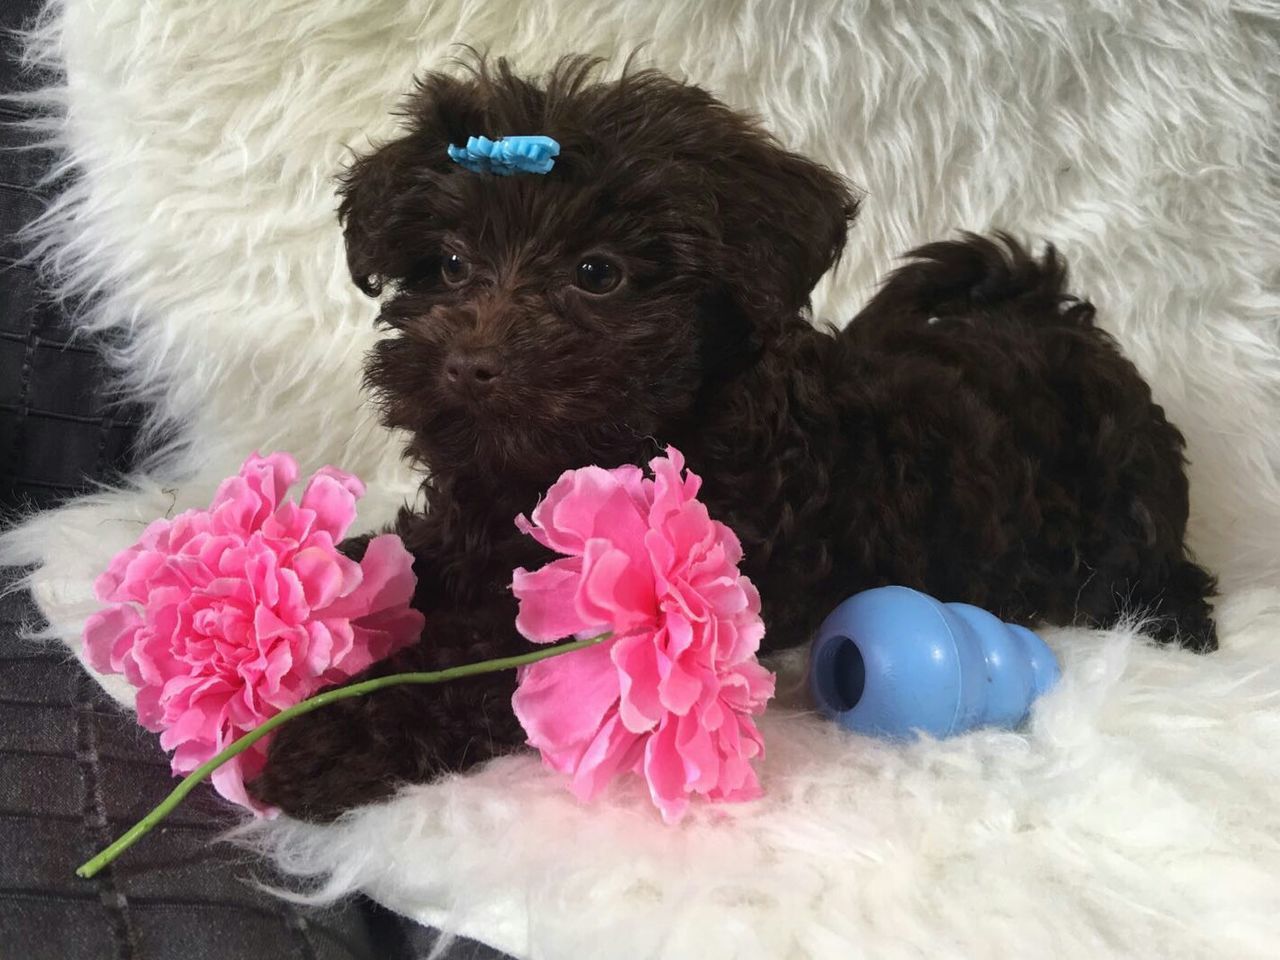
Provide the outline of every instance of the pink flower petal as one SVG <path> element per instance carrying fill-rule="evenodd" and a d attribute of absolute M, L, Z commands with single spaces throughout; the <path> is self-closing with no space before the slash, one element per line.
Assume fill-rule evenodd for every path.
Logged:
<path fill-rule="evenodd" d="M 303 625 L 308 635 L 308 640 L 305 658 L 307 671 L 314 676 L 319 676 L 327 670 L 331 662 L 334 645 L 333 635 L 325 623 L 313 620 Z"/>
<path fill-rule="evenodd" d="M 261 639 L 268 639 L 280 636 L 287 636 L 293 628 L 286 623 L 269 607 L 260 605 L 255 609 L 253 624 L 256 635 Z"/>
<path fill-rule="evenodd" d="M 316 530 L 316 511 L 302 508 L 291 501 L 285 501 L 277 506 L 271 515 L 264 520 L 260 528 L 261 532 L 266 539 L 273 542 L 286 553 L 291 548 L 309 542 Z"/>
<path fill-rule="evenodd" d="M 648 783 L 652 800 L 659 809 L 665 822 L 670 823 L 678 822 L 687 810 L 688 797 L 684 762 L 677 747 L 677 722 L 675 718 L 667 717 L 655 734 L 649 737 L 645 746 L 643 765 L 644 775 Z"/>
<path fill-rule="evenodd" d="M 313 511 L 315 516 L 314 528 L 328 532 L 335 542 L 340 541 L 356 518 L 356 502 L 364 493 L 364 487 L 355 477 L 326 467 L 317 473 L 308 484 L 299 505 L 305 510 Z"/>
<path fill-rule="evenodd" d="M 190 706 L 180 714 L 176 721 L 164 730 L 160 738 L 160 746 L 167 751 L 172 751 L 178 745 L 191 740 L 197 740 L 206 733 L 211 716 L 197 703 Z"/>
<path fill-rule="evenodd" d="M 210 779 L 215 790 L 227 800 L 250 809 L 261 816 L 274 815 L 274 809 L 259 803 L 250 796 L 245 788 L 245 777 L 242 768 L 242 755 L 224 764 L 214 771 Z"/>
<path fill-rule="evenodd" d="M 306 594 L 308 587 L 297 570 L 283 567 L 276 571 L 277 593 L 277 608 L 280 618 L 289 624 L 301 624 L 310 613 L 310 604 L 307 599 Z"/>
<path fill-rule="evenodd" d="M 580 757 L 599 729 L 619 695 L 617 675 L 611 664 L 608 642 L 549 660 L 537 662 L 524 668 L 512 704 L 515 713 L 528 735 L 528 742 L 535 747 L 558 745 Z"/>
<path fill-rule="evenodd" d="M 171 757 L 171 772 L 176 775 L 184 775 L 191 772 L 214 756 L 218 751 L 213 740 L 202 740 L 188 740 L 180 744 L 175 748 Z"/>
<path fill-rule="evenodd" d="M 586 623 L 611 623 L 616 633 L 625 634 L 641 626 L 652 624 L 657 614 L 657 605 L 653 590 L 653 581 L 647 569 L 637 567 L 627 553 L 613 547 L 608 540 L 594 538 L 586 543 L 581 566 L 581 584 L 575 595 L 578 613 Z"/>
<path fill-rule="evenodd" d="M 703 689 L 702 672 L 689 669 L 678 659 L 673 661 L 659 658 L 659 671 L 662 676 L 658 686 L 659 699 L 666 711 L 678 716 L 686 714 L 697 701 Z"/>
<path fill-rule="evenodd" d="M 617 487 L 617 482 L 608 472 L 599 468 L 565 471 L 531 513 L 531 523 L 521 517 L 517 517 L 517 526 L 533 535 L 542 544 L 560 553 L 572 556 L 580 555 L 593 530 L 594 511 L 590 509 L 589 504 L 604 498 Z M 579 508 L 587 504 L 586 512 Z"/>
<path fill-rule="evenodd" d="M 350 675 L 345 667 L 358 657 L 356 631 L 349 619 L 341 617 L 320 621 L 327 630 L 332 642 L 332 651 L 329 658 L 329 668 Z"/>
<path fill-rule="evenodd" d="M 407 607 L 398 609 L 389 608 L 361 618 L 351 624 L 352 638 L 348 645 L 354 652 L 345 656 L 332 658 L 335 667 L 350 675 L 361 672 L 372 663 L 390 656 L 401 649 L 416 642 L 422 637 L 425 619 L 420 611 Z"/>
<path fill-rule="evenodd" d="M 135 707 L 140 725 L 153 732 L 158 732 L 163 729 L 163 722 L 164 712 L 160 702 L 161 688 L 153 686 L 144 686 L 138 690 L 135 700 Z"/>
<path fill-rule="evenodd" d="M 647 633 L 619 638 L 612 646 L 612 660 L 617 670 L 620 688 L 619 716 L 625 727 L 635 733 L 643 733 L 654 729 L 662 719 L 664 711 L 658 689 L 661 680 L 653 637 Z"/>
<path fill-rule="evenodd" d="M 102 673 L 120 672 L 123 655 L 131 646 L 143 622 L 142 618 L 132 606 L 123 604 L 109 607 L 91 616 L 85 625 L 83 637 L 86 660 L 93 669 Z"/>
<path fill-rule="evenodd" d="M 398 537 L 390 533 L 372 538 L 359 565 L 361 576 L 355 588 L 348 594 L 337 599 L 316 614 L 326 617 L 347 617 L 354 620 L 380 610 L 407 605 L 412 599 L 416 585 L 412 556 Z"/>
<path fill-rule="evenodd" d="M 528 532 L 533 531 L 538 541 L 562 554 L 577 556 L 583 553 L 587 541 L 593 538 L 607 539 L 637 559 L 642 553 L 641 546 L 645 529 L 644 519 L 637 507 L 634 492 L 635 468 L 618 473 L 594 467 L 565 472 L 533 512 L 531 524 L 519 517 L 516 524 Z"/>
<path fill-rule="evenodd" d="M 319 548 L 309 548 L 299 551 L 293 558 L 293 570 L 301 584 L 306 603 L 312 611 L 324 609 L 339 596 L 344 584 L 343 572 L 334 555 Z"/>
<path fill-rule="evenodd" d="M 532 573 L 519 567 L 513 574 L 512 590 L 520 599 L 519 611 L 515 624 L 517 631 L 527 639 L 537 643 L 547 643 L 578 634 L 593 626 L 578 613 L 576 602 L 582 562 L 579 558 L 567 558 L 552 562 Z"/>
<path fill-rule="evenodd" d="M 265 512 L 255 518 L 254 526 L 260 526 L 270 512 L 282 501 L 288 490 L 299 478 L 299 469 L 296 460 L 287 453 L 278 452 L 264 456 L 256 454 L 250 456 L 241 467 L 239 475 L 245 482 L 248 490 L 258 498 L 266 508 Z M 211 508 L 216 509 L 219 500 L 216 495 Z"/>
<path fill-rule="evenodd" d="M 632 770 L 643 757 L 644 739 L 629 731 L 621 722 L 617 714 L 607 717 L 583 752 L 573 771 L 569 786 L 574 795 L 583 802 L 589 802 L 617 773 Z"/>
<path fill-rule="evenodd" d="M 708 793 L 719 783 L 722 763 L 711 734 L 696 715 L 684 715 L 676 720 L 676 733 L 675 746 L 684 764 L 687 789 L 692 792 Z"/>

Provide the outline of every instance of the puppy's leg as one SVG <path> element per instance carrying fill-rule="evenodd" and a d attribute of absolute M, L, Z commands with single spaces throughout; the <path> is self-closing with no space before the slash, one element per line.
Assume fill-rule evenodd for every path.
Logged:
<path fill-rule="evenodd" d="M 1218 648 L 1216 628 L 1209 599 L 1216 591 L 1216 579 L 1203 569 L 1186 558 L 1174 563 L 1168 575 L 1155 591 L 1156 595 L 1150 598 L 1149 606 L 1154 618 L 1147 630 L 1161 643 L 1174 643 L 1200 653 L 1212 652 Z"/>
<path fill-rule="evenodd" d="M 1074 397 L 1071 433 L 1081 441 L 1078 455 L 1068 462 L 1083 465 L 1077 484 L 1088 535 L 1086 554 L 1094 559 L 1095 585 L 1111 584 L 1110 611 L 1099 619 L 1105 624 L 1130 615 L 1148 616 L 1146 631 L 1160 641 L 1207 653 L 1218 646 L 1209 600 L 1216 592 L 1216 579 L 1192 561 L 1186 546 L 1189 494 L 1183 435 L 1168 419 L 1136 368 L 1123 356 L 1114 342 L 1099 330 L 1040 333 L 1047 344 L 1064 344 L 1062 353 L 1049 349 L 1052 364 L 1062 379 L 1064 396 Z"/>
<path fill-rule="evenodd" d="M 298 819 L 326 821 L 355 806 L 385 799 L 401 784 L 428 781 L 443 774 L 461 770 L 517 748 L 526 738 L 511 709 L 515 670 L 436 685 L 403 685 L 332 704 L 285 724 L 273 737 L 265 770 L 248 788 L 255 797 Z M 399 672 L 435 670 L 464 663 L 527 652 L 532 647 L 515 633 L 513 609 L 439 611 L 430 614 L 420 643 L 375 666 L 359 679 Z"/>

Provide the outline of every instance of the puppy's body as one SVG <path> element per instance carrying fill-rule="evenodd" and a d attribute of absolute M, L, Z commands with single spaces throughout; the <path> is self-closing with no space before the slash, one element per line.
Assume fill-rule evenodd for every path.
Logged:
<path fill-rule="evenodd" d="M 707 406 L 707 425 L 695 431 L 690 460 L 714 479 L 705 486 L 709 505 L 745 539 L 746 569 L 765 596 L 772 647 L 802 643 L 835 603 L 857 590 L 889 583 L 910 585 L 945 599 L 964 599 L 1019 622 L 1110 624 L 1126 613 L 1150 615 L 1149 633 L 1203 650 L 1216 645 L 1208 604 L 1213 580 L 1186 558 L 1183 545 L 1188 504 L 1181 435 L 1167 420 L 1137 371 L 1093 321 L 1093 308 L 1062 293 L 1065 271 L 1051 251 L 1036 262 L 1015 244 L 973 237 L 920 249 L 840 336 L 799 329 L 788 348 Z M 786 409 L 786 419 L 757 424 L 745 444 L 740 424 L 767 397 L 766 410 Z"/>
<path fill-rule="evenodd" d="M 345 182 L 343 212 L 352 275 L 368 293 L 391 287 L 381 318 L 393 331 L 371 358 L 368 375 L 389 424 L 411 432 L 410 452 L 430 470 L 425 513 L 402 512 L 396 528 L 414 553 L 427 626 L 422 642 L 376 670 L 426 669 L 527 650 L 515 631 L 510 572 L 550 558 L 512 525 L 565 468 L 643 462 L 665 443 L 678 445 L 704 480 L 703 499 L 744 541 L 744 569 L 761 589 L 769 650 L 801 643 L 837 601 L 858 590 L 891 582 L 978 604 L 1021 622 L 1109 624 L 1128 611 L 1152 615 L 1156 637 L 1212 650 L 1211 577 L 1188 559 L 1183 543 L 1188 506 L 1180 436 L 1110 338 L 1093 326 L 1093 309 L 1064 294 L 1065 271 L 1052 252 L 1035 261 L 1014 243 L 971 237 L 918 250 L 842 334 L 812 327 L 805 312 L 811 287 L 838 257 L 857 204 L 836 176 L 776 146 L 758 127 L 699 90 L 650 72 L 596 85 L 585 61 L 567 61 L 542 85 L 481 69 L 471 82 L 431 75 L 411 104 L 411 132 L 360 161 Z M 524 738 L 509 709 L 515 677 L 500 675 L 433 689 L 403 687 L 337 705 L 281 729 L 255 793 L 295 815 L 319 818 L 512 748 Z M 476 133 L 548 133 L 562 142 L 562 155 L 548 177 L 493 178 L 458 170 L 445 159 L 445 147 Z"/>

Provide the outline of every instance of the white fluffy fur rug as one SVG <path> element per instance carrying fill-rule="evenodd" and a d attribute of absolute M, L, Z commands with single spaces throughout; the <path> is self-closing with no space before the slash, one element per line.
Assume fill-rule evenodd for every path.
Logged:
<path fill-rule="evenodd" d="M 180 439 L 130 484 L 36 519 L 3 539 L 3 559 L 41 564 L 31 581 L 54 635 L 76 648 L 94 574 L 154 516 L 201 503 L 251 449 L 290 449 L 309 467 L 334 461 L 371 482 L 363 522 L 380 523 L 415 485 L 358 390 L 374 309 L 344 277 L 331 179 L 348 151 L 393 130 L 389 112 L 415 70 L 441 66 L 452 42 L 471 41 L 537 69 L 565 50 L 622 55 L 645 43 L 643 56 L 765 116 L 780 137 L 865 186 L 869 196 L 843 268 L 820 289 L 819 314 L 845 319 L 907 246 L 964 228 L 1004 227 L 1065 249 L 1079 291 L 1089 295 L 1190 439 L 1194 548 L 1222 578 L 1222 653 L 1206 658 L 1149 648 L 1130 632 L 1050 631 L 1066 675 L 1023 734 L 989 732 L 902 748 L 847 736 L 784 701 L 764 718 L 766 800 L 666 829 L 632 788 L 620 788 L 584 810 L 530 757 L 505 759 L 470 777 L 415 789 L 326 830 L 279 821 L 256 828 L 256 840 L 297 873 L 321 876 L 320 898 L 362 888 L 396 908 L 531 957 L 1274 956 L 1280 939 L 1280 260 L 1280 8 L 1271 0 L 1193 2 L 736 0 L 679 3 L 603 0 L 259 0 L 63 0 L 32 40 L 35 60 L 66 65 L 66 84 L 45 91 L 72 182 L 41 228 L 49 264 L 66 292 L 96 294 L 84 327 L 128 332 L 118 359 L 127 387 L 158 402 L 156 426 Z"/>

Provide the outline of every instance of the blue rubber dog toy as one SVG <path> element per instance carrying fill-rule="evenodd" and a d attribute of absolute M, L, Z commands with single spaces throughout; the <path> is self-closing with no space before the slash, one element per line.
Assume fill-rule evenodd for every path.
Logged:
<path fill-rule="evenodd" d="M 909 739 L 918 731 L 940 739 L 984 725 L 1014 727 L 1025 721 L 1033 701 L 1056 683 L 1061 673 L 1055 655 L 1036 634 L 1020 626 L 1005 623 L 986 611 L 963 603 L 944 603 L 906 587 L 890 586 L 863 591 L 840 604 L 822 624 L 811 648 L 808 685 L 821 713 L 852 732 L 892 739 Z"/>

